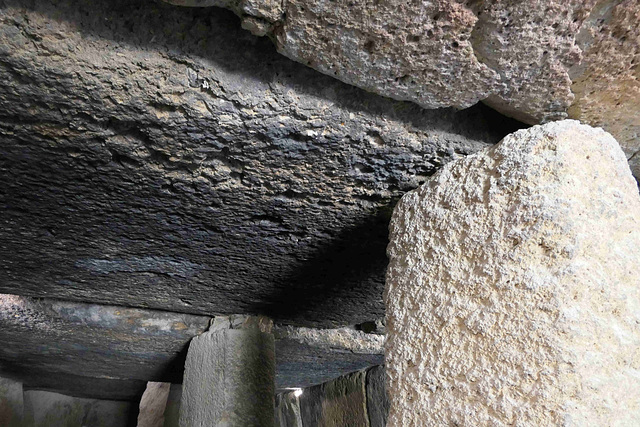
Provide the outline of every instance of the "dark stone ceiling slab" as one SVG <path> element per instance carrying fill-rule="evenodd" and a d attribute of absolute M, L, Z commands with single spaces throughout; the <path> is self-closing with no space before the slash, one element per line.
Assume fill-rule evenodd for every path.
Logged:
<path fill-rule="evenodd" d="M 0 373 L 23 381 L 27 388 L 45 389 L 83 397 L 129 400 L 140 397 L 147 381 L 181 383 L 186 353 L 191 338 L 205 331 L 209 326 L 210 317 L 141 309 L 59 301 L 0 294 Z M 274 332 L 276 339 L 276 383 L 278 388 L 304 387 L 324 382 L 343 374 L 383 363 L 382 348 L 383 336 L 345 328 L 335 329 L 316 329 L 276 326 Z"/>
<path fill-rule="evenodd" d="M 189 9 L 143 1 L 8 1 L 0 5 L 0 292 L 150 308 L 196 314 L 251 313 L 267 314 L 280 323 L 330 327 L 371 321 L 383 315 L 382 294 L 388 217 L 395 201 L 453 157 L 474 152 L 499 140 L 518 125 L 481 106 L 462 111 L 444 110 L 425 111 L 412 104 L 391 101 L 344 84 L 279 56 L 268 42 L 243 32 L 232 14 L 218 9 Z"/>

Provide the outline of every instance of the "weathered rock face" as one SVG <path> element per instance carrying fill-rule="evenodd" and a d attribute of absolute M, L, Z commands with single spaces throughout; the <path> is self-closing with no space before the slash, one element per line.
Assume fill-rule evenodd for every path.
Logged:
<path fill-rule="evenodd" d="M 137 418 L 137 427 L 163 427 L 165 420 L 164 414 L 166 410 L 167 401 L 170 393 L 171 383 L 155 382 L 148 382 L 146 389 L 140 401 L 138 417 Z"/>
<path fill-rule="evenodd" d="M 210 321 L 209 317 L 112 306 L 64 302 L 7 295 L 0 295 L 0 343 L 0 373 L 20 379 L 29 387 L 82 397 L 123 400 L 139 399 L 145 389 L 147 380 L 181 383 L 187 346 L 191 338 L 206 331 Z M 320 330 L 287 326 L 277 326 L 273 328 L 276 341 L 276 382 L 279 389 L 294 387 L 306 387 L 324 382 L 344 374 L 382 363 L 383 359 L 383 336 L 347 328 Z"/>
<path fill-rule="evenodd" d="M 351 1 L 288 0 L 280 2 L 254 0 L 230 1 L 168 0 L 174 4 L 217 5 L 233 9 L 243 20 L 243 26 L 258 35 L 269 34 L 280 52 L 288 57 L 348 83 L 396 99 L 413 101 L 426 108 L 451 107 L 465 108 L 481 100 L 504 113 L 530 124 L 571 117 L 604 127 L 618 138 L 628 158 L 640 150 L 639 123 L 640 87 L 639 79 L 640 3 L 634 0 L 569 0 L 499 1 L 491 0 L 383 1 L 371 0 L 355 3 Z"/>
<path fill-rule="evenodd" d="M 0 425 L 7 427 L 22 427 L 23 423 L 23 415 L 24 411 L 23 398 L 23 388 L 22 383 L 8 378 L 0 377 Z"/>
<path fill-rule="evenodd" d="M 25 427 L 74 426 L 119 427 L 135 424 L 136 409 L 132 403 L 115 401 L 84 399 L 71 397 L 44 391 L 30 390 L 24 392 L 25 418 Z"/>
<path fill-rule="evenodd" d="M 256 426 L 275 427 L 275 341 L 272 332 L 272 321 L 262 317 L 248 317 L 244 316 L 238 324 L 233 319 L 216 317 L 210 330 L 192 340 L 190 344 L 186 361 L 183 388 L 180 407 L 180 425 L 186 427 L 217 426 L 239 427 L 246 426 Z"/>
<path fill-rule="evenodd" d="M 86 0 L 51 2 L 5 0 L 0 17 L 0 177 L 0 228 L 1 292 L 142 307 L 198 314 L 266 313 L 279 322 L 331 327 L 357 324 L 383 317 L 382 291 L 385 264 L 386 226 L 394 201 L 456 155 L 470 153 L 496 142 L 514 126 L 487 109 L 424 111 L 414 105 L 389 101 L 341 83 L 283 58 L 267 43 L 240 29 L 235 16 L 220 9 L 193 9 L 142 1 L 95 2 Z"/>
<path fill-rule="evenodd" d="M 395 426 L 426 425 L 640 425 L 640 328 L 640 196 L 621 149 L 609 134 L 572 121 L 563 121 L 516 132 L 491 149 L 448 164 L 426 184 L 404 196 L 396 208 L 390 227 L 389 264 L 386 289 L 387 319 L 386 364 L 391 404 L 389 424 Z"/>

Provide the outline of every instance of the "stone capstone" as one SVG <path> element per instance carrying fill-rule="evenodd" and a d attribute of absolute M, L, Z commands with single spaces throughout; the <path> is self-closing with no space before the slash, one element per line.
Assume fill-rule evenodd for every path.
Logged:
<path fill-rule="evenodd" d="M 192 338 L 206 331 L 211 321 L 210 317 L 122 307 L 59 301 L 0 294 L 0 343 L 0 372 L 24 382 L 26 386 L 81 397 L 112 400 L 135 400 L 142 396 L 148 381 L 181 383 L 187 346 Z M 370 334 L 352 327 L 332 329 L 320 329 L 275 325 L 273 331 L 276 341 L 276 384 L 278 389 L 306 387 L 324 382 L 344 374 L 383 363 L 383 335 Z M 237 317 L 233 317 L 233 324 L 237 327 Z"/>
<path fill-rule="evenodd" d="M 397 205 L 390 225 L 389 264 L 385 297 L 387 312 L 386 365 L 390 403 L 389 426 L 454 425 L 581 425 L 640 425 L 640 196 L 623 152 L 609 133 L 572 121 L 561 121 L 513 133 L 495 147 L 449 164 L 418 189 L 406 194 Z"/>
<path fill-rule="evenodd" d="M 0 272 L 0 292 L 205 315 L 240 313 L 266 314 L 282 325 L 333 328 L 373 321 L 385 315 L 382 301 L 388 221 L 392 207 L 404 192 L 417 186 L 447 161 L 492 145 L 519 125 L 486 108 L 427 111 L 408 103 L 391 101 L 342 83 L 278 55 L 271 44 L 240 29 L 236 16 L 222 9 L 183 8 L 145 0 L 98 2 L 87 0 L 64 0 L 53 3 L 30 0 L 7 0 L 0 5 L 0 215 Z"/>
<path fill-rule="evenodd" d="M 640 150 L 640 83 L 638 62 L 640 57 L 640 4 L 635 0 L 537 0 L 522 2 L 486 0 L 386 1 L 366 0 L 356 5 L 351 1 L 288 0 L 276 3 L 270 0 L 232 1 L 168 0 L 172 3 L 196 6 L 215 5 L 233 9 L 243 20 L 243 27 L 258 35 L 268 34 L 283 55 L 345 82 L 394 99 L 412 101 L 426 108 L 454 107 L 465 108 L 482 101 L 502 112 L 530 124 L 571 117 L 605 128 L 617 138 L 629 159 Z"/>
<path fill-rule="evenodd" d="M 221 426 L 236 427 L 249 426 L 274 427 L 275 367 L 275 341 L 271 331 L 272 324 L 260 317 L 250 317 L 238 324 L 228 317 L 215 318 L 210 330 L 195 338 L 190 343 L 186 361 L 180 409 L 180 427 Z"/>

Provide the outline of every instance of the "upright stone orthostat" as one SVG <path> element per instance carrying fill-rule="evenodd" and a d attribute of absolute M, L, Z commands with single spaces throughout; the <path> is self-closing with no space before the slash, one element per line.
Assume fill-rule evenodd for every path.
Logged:
<path fill-rule="evenodd" d="M 23 388 L 22 383 L 4 377 L 0 377 L 0 426 L 13 427 L 21 427 L 23 420 L 23 413 L 24 409 L 23 398 Z"/>
<path fill-rule="evenodd" d="M 561 121 L 516 132 L 491 149 L 448 164 L 427 183 L 404 196 L 396 208 L 390 227 L 389 264 L 385 295 L 387 322 L 386 363 L 390 402 L 389 426 L 435 425 L 640 426 L 640 197 L 623 153 L 611 135 L 573 121 Z"/>
<path fill-rule="evenodd" d="M 171 384 L 163 382 L 148 382 L 146 389 L 140 401 L 139 410 L 137 421 L 137 427 L 162 427 L 165 423 L 165 412 L 170 391 Z"/>
<path fill-rule="evenodd" d="M 229 317 L 216 317 L 209 331 L 193 339 L 190 344 L 186 361 L 180 412 L 180 427 L 202 427 L 206 426 L 243 427 L 247 426 L 274 427 L 275 367 L 275 347 L 271 320 L 261 317 L 231 316 Z"/>

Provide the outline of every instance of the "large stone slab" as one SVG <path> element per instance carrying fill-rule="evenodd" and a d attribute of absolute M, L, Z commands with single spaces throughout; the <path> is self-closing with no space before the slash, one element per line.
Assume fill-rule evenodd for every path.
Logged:
<path fill-rule="evenodd" d="M 181 383 L 186 349 L 191 338 L 205 331 L 209 327 L 210 317 L 158 311 L 24 297 L 0 294 L 0 339 L 5 345 L 0 347 L 0 372 L 13 375 L 20 379 L 29 387 L 61 392 L 70 395 L 103 399 L 131 400 L 142 396 L 148 380 Z M 321 383 L 347 373 L 381 363 L 383 359 L 383 336 L 358 330 L 354 327 L 333 329 L 319 329 L 278 325 L 273 328 L 276 339 L 276 382 L 279 389 L 308 386 Z"/>
<path fill-rule="evenodd" d="M 25 427 L 77 426 L 106 427 L 121 427 L 135 424 L 136 407 L 128 402 L 123 402 L 103 400 L 82 399 L 44 391 L 31 390 L 24 393 L 25 411 Z"/>
<path fill-rule="evenodd" d="M 23 398 L 23 387 L 21 382 L 15 381 L 9 378 L 0 377 L 0 425 L 8 427 L 22 427 L 24 409 Z"/>
<path fill-rule="evenodd" d="M 390 402 L 389 424 L 395 426 L 426 425 L 640 425 L 640 328 L 640 196 L 622 150 L 609 134 L 572 121 L 564 121 L 515 132 L 495 147 L 450 164 L 420 188 L 405 195 L 397 206 L 390 226 L 389 265 L 386 290 L 387 320 L 386 364 Z"/>
<path fill-rule="evenodd" d="M 99 2 L 88 0 L 65 0 L 55 3 L 26 0 L 7 0 L 0 9 L 0 179 L 2 183 L 0 245 L 3 275 L 0 292 L 212 315 L 227 313 L 265 313 L 278 322 L 308 326 L 337 327 L 375 320 L 384 315 L 382 302 L 387 224 L 394 201 L 456 155 L 474 152 L 500 140 L 514 124 L 487 109 L 425 111 L 412 104 L 390 101 L 339 82 L 278 55 L 268 41 L 257 39 L 239 27 L 237 18 L 225 10 L 180 8 L 147 0 Z"/>
<path fill-rule="evenodd" d="M 232 317 L 216 317 L 211 329 L 191 341 L 185 365 L 185 371 L 180 409 L 180 425 L 184 427 L 219 426 L 237 427 L 250 426 L 275 427 L 275 342 L 272 332 L 272 321 L 263 317 Z"/>
<path fill-rule="evenodd" d="M 367 404 L 365 379 L 366 371 L 359 371 L 335 379 L 326 383 L 305 389 L 303 394 L 299 397 L 301 417 L 303 426 L 311 426 L 326 427 L 339 426 L 368 427 Z"/>
<path fill-rule="evenodd" d="M 426 108 L 451 107 L 465 108 L 481 100 L 504 113 L 531 124 L 570 117 L 580 119 L 594 125 L 603 126 L 617 138 L 629 159 L 640 150 L 639 130 L 640 76 L 637 65 L 640 40 L 640 4 L 635 0 L 535 0 L 524 2 L 442 0 L 409 2 L 398 0 L 360 2 L 356 8 L 352 1 L 289 0 L 278 2 L 267 0 L 165 0 L 171 3 L 195 6 L 215 5 L 230 8 L 242 17 L 242 26 L 257 35 L 270 34 L 279 51 L 288 57 L 348 83 L 396 99 L 411 100 Z"/>
<path fill-rule="evenodd" d="M 370 427 L 386 427 L 389 409 L 389 400 L 386 389 L 386 379 L 384 365 L 375 366 L 367 370 L 366 379 L 367 410 L 369 419 Z"/>

